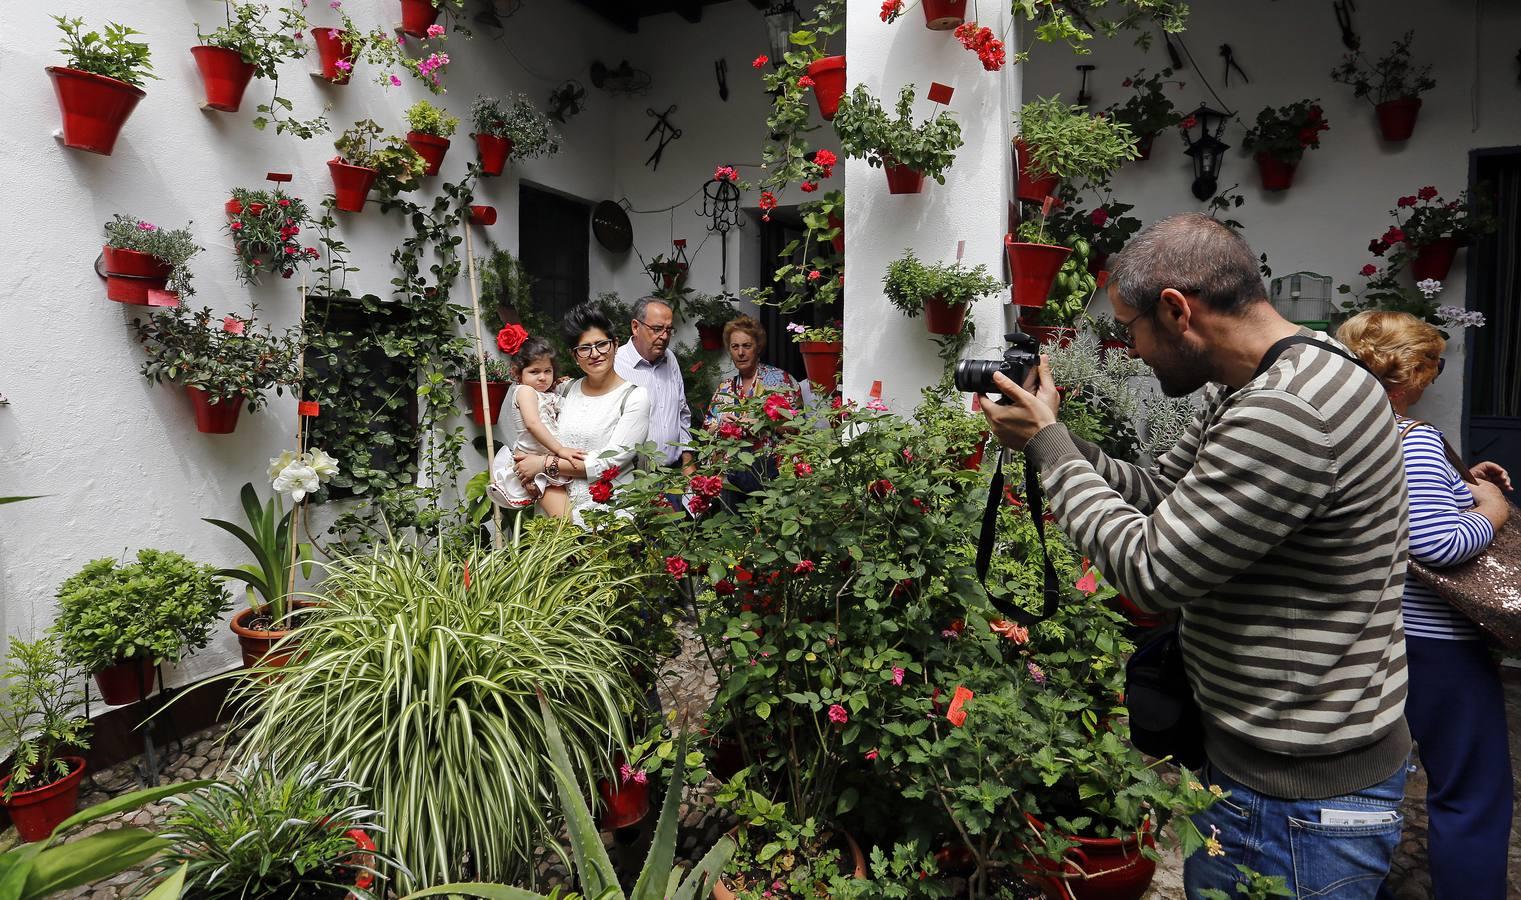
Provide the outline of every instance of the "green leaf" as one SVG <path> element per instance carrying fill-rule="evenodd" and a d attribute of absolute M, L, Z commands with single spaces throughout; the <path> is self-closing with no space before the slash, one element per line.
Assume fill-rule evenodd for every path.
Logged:
<path fill-rule="evenodd" d="M 93 820 L 157 802 L 167 797 L 194 790 L 216 783 L 215 779 L 203 779 L 135 791 L 120 795 L 76 813 L 61 823 L 54 831 L 56 835 Z"/>
<path fill-rule="evenodd" d="M 182 864 L 176 872 L 162 882 L 147 895 L 143 900 L 178 900 L 181 894 L 188 869 L 188 864 Z"/>
<path fill-rule="evenodd" d="M 24 896 L 41 897 L 113 876 L 144 861 L 170 845 L 167 841 L 142 828 L 129 826 L 99 833 L 44 850 L 36 857 L 25 883 Z"/>
<path fill-rule="evenodd" d="M 769 719 L 772 711 L 772 706 L 770 702 L 762 701 L 755 707 L 755 713 L 757 717 L 763 720 Z"/>

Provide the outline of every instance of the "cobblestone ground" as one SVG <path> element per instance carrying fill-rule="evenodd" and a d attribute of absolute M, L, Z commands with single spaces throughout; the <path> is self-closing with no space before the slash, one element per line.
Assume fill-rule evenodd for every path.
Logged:
<path fill-rule="evenodd" d="M 1389 882 L 1397 900 L 1427 900 L 1432 897 L 1425 850 L 1427 820 L 1424 800 L 1426 788 L 1425 772 L 1418 765 L 1408 782 L 1404 812 L 1406 819 L 1405 833 Z M 716 681 L 693 641 L 688 641 L 681 656 L 667 664 L 660 676 L 659 694 L 664 709 L 675 710 L 688 721 L 698 722 L 716 690 Z M 165 781 L 217 776 L 222 771 L 225 751 L 224 730 L 218 727 L 186 739 L 181 748 L 171 746 L 162 774 Z M 721 816 L 707 815 L 706 788 L 689 788 L 683 803 L 678 855 L 695 860 L 732 825 Z M 633 829 L 603 838 L 621 871 L 637 871 L 648 844 L 651 815 L 645 830 Z M 81 795 L 82 808 L 132 786 L 134 761 L 92 776 Z M 1162 864 L 1146 900 L 1184 900 L 1181 859 L 1170 853 Z M 1505 683 L 1513 760 L 1521 760 L 1521 674 L 1511 672 Z M 102 883 L 70 893 L 66 897 L 111 900 L 126 897 L 130 886 L 139 879 L 140 873 L 128 872 Z M 161 804 L 91 825 L 80 833 L 91 833 L 127 823 L 152 827 L 161 821 L 166 808 Z M 1521 821 L 1519 814 L 1510 848 L 1511 900 L 1521 899 Z M 538 872 L 546 884 L 565 883 L 566 871 L 553 853 L 545 852 Z M 0 850 L 16 840 L 13 829 L 0 838 Z M 1521 793 L 1518 789 L 1517 811 L 1521 814 Z"/>

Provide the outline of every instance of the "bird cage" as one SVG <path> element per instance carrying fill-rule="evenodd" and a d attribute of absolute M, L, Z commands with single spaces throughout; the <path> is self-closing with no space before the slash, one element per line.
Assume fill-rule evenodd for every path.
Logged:
<path fill-rule="evenodd" d="M 1328 332 L 1334 309 L 1331 296 L 1331 277 L 1311 272 L 1297 272 L 1272 279 L 1269 299 L 1277 311 L 1287 319 L 1299 325 Z"/>

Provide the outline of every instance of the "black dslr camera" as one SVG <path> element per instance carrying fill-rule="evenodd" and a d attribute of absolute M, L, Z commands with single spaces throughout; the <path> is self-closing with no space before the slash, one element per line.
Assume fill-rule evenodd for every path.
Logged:
<path fill-rule="evenodd" d="M 1001 360 L 962 360 L 958 362 L 954 374 L 954 382 L 957 389 L 964 392 L 996 395 L 1000 393 L 994 384 L 993 375 L 1000 371 L 1015 383 L 1023 386 L 1029 373 L 1038 369 L 1040 363 L 1039 344 L 1034 337 L 1017 330 L 1004 335 L 1009 347 L 1005 351 Z M 996 401 L 1001 404 L 1011 403 L 1004 397 Z"/>

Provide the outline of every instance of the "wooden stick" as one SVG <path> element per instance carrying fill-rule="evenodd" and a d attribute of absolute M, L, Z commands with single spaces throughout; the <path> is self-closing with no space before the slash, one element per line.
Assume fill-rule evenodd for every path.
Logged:
<path fill-rule="evenodd" d="M 294 595 L 299 557 L 299 540 L 297 536 L 297 527 L 305 501 L 304 496 L 292 511 L 289 525 L 290 559 L 288 577 L 286 584 L 286 600 Z M 298 409 L 295 448 L 295 452 L 297 456 L 304 452 L 304 442 L 306 435 L 305 418 L 301 413 L 301 402 L 304 398 L 304 347 L 298 358 L 298 377 L 295 391 Z M 298 320 L 304 337 L 305 316 L 307 297 L 307 285 L 304 271 L 299 284 L 300 295 Z M 291 610 L 287 607 L 287 616 Z"/>
<path fill-rule="evenodd" d="M 480 300 L 476 278 L 473 251 L 471 220 L 466 216 L 464 223 L 467 273 L 472 303 L 481 405 L 485 422 L 485 433 L 487 453 L 487 472 L 490 479 L 495 453 L 495 443 L 493 434 L 494 418 L 489 400 Z M 499 551 L 503 549 L 502 520 L 501 508 L 492 502 L 493 521 L 495 526 L 493 533 L 493 549 Z"/>

